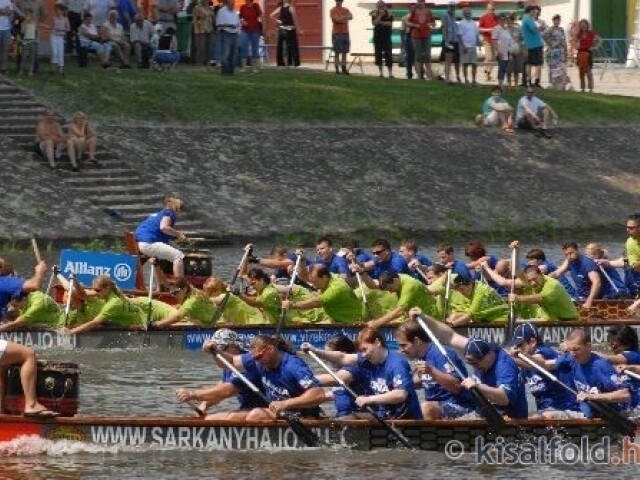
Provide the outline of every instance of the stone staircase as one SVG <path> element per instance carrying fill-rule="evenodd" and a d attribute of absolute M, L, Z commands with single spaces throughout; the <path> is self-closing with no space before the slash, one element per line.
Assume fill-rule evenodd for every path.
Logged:
<path fill-rule="evenodd" d="M 165 187 L 150 182 L 143 172 L 139 172 L 126 160 L 119 158 L 117 154 L 112 152 L 99 141 L 96 153 L 97 165 L 86 161 L 80 163 L 81 172 L 73 172 L 66 152 L 57 163 L 62 170 L 56 174 L 63 189 L 71 195 L 84 198 L 99 208 L 114 221 L 121 223 L 123 228 L 132 228 L 149 214 L 159 209 L 165 194 Z M 11 140 L 16 149 L 23 150 L 25 159 L 40 163 L 43 169 L 48 167 L 45 159 L 34 151 L 35 128 L 39 119 L 46 107 L 32 96 L 30 92 L 12 83 L 0 76 L 0 135 Z M 192 236 L 203 237 L 210 236 L 204 224 L 192 211 L 180 217 L 179 228 Z"/>

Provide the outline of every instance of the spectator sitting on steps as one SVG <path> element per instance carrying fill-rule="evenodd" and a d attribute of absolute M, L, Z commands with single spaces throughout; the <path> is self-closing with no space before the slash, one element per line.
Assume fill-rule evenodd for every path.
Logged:
<path fill-rule="evenodd" d="M 555 111 L 547 104 L 540 99 L 535 94 L 535 88 L 532 86 L 527 86 L 526 95 L 519 100 L 516 113 L 516 124 L 519 129 L 533 130 L 539 135 L 550 139 L 551 135 L 548 131 L 552 118 L 556 124 L 558 116 Z"/>
<path fill-rule="evenodd" d="M 495 86 L 491 92 L 491 96 L 483 103 L 483 113 L 476 115 L 475 122 L 478 126 L 483 125 L 489 127 L 500 126 L 505 133 L 514 133 L 513 126 L 513 114 L 514 110 L 502 96 L 502 90 L 499 86 Z"/>
<path fill-rule="evenodd" d="M 108 20 L 103 27 L 103 28 L 112 51 L 118 59 L 120 63 L 120 68 L 125 69 L 130 68 L 129 59 L 130 46 L 128 42 L 122 25 L 117 22 L 117 11 L 113 9 L 108 12 Z"/>
<path fill-rule="evenodd" d="M 36 150 L 44 156 L 52 170 L 60 170 L 56 165 L 56 159 L 59 159 L 65 144 L 65 136 L 61 126 L 53 110 L 46 110 L 44 114 L 38 122 L 36 130 Z"/>
<path fill-rule="evenodd" d="M 80 44 L 84 48 L 88 50 L 93 51 L 99 55 L 102 66 L 105 68 L 109 68 L 109 59 L 112 47 L 110 43 L 104 41 L 97 27 L 92 23 L 93 19 L 92 15 L 89 13 L 85 13 L 83 17 L 83 22 L 78 31 Z"/>
<path fill-rule="evenodd" d="M 69 158 L 74 172 L 79 170 L 78 162 L 82 157 L 84 153 L 88 151 L 89 161 L 96 164 L 95 153 L 97 142 L 97 135 L 95 129 L 90 125 L 86 116 L 83 112 L 76 112 L 73 117 L 73 122 L 67 126 L 67 146 Z"/>

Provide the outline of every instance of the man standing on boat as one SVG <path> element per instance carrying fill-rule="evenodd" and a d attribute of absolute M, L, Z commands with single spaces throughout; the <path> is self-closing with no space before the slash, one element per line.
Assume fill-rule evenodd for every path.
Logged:
<path fill-rule="evenodd" d="M 447 359 L 430 340 L 426 333 L 415 320 L 410 320 L 396 329 L 395 334 L 399 350 L 411 360 L 418 360 L 414 363 L 415 373 L 419 376 L 424 388 L 425 397 L 426 401 L 421 404 L 422 412 L 425 420 L 444 419 L 451 419 L 474 413 L 478 407 L 472 395 L 461 386 L 462 378 L 450 364 Z M 449 358 L 455 363 L 458 369 L 466 374 L 467 369 L 462 360 L 452 348 L 448 346 L 445 349 Z"/>
<path fill-rule="evenodd" d="M 270 403 L 267 408 L 254 408 L 246 415 L 246 421 L 261 421 L 278 419 L 280 412 L 288 411 L 298 413 L 303 417 L 318 418 L 321 414 L 320 404 L 325 401 L 325 394 L 318 380 L 305 362 L 297 356 L 288 352 L 282 339 L 261 335 L 255 337 L 251 343 L 248 352 L 236 355 L 222 351 L 215 342 L 210 341 L 203 346 L 203 350 L 209 353 L 222 355 L 238 370 L 261 378 L 265 389 L 265 395 Z"/>
<path fill-rule="evenodd" d="M 531 367 L 530 365 L 516 357 L 514 359 L 523 371 L 530 392 L 536 400 L 537 412 L 533 413 L 529 418 L 556 419 L 579 418 L 584 417 L 576 400 L 575 396 Z M 557 359 L 560 354 L 547 345 L 543 344 L 537 328 L 531 323 L 520 324 L 516 329 L 508 345 L 511 355 L 518 351 L 543 361 Z M 570 385 L 574 384 L 572 371 L 557 372 L 558 378 L 565 384 Z"/>
<path fill-rule="evenodd" d="M 135 231 L 135 238 L 138 243 L 138 247 L 140 252 L 145 255 L 172 262 L 173 266 L 173 274 L 176 279 L 184 277 L 184 253 L 171 245 L 170 242 L 176 238 L 182 240 L 186 239 L 186 235 L 174 227 L 178 216 L 183 212 L 183 203 L 180 198 L 170 197 L 164 200 L 164 206 L 162 210 L 151 215 L 138 226 Z"/>
<path fill-rule="evenodd" d="M 549 275 L 553 278 L 557 278 L 567 271 L 569 271 L 575 285 L 578 300 L 583 301 L 582 308 L 588 311 L 592 306 L 594 300 L 601 298 L 601 287 L 602 285 L 598 267 L 595 261 L 585 255 L 580 254 L 578 246 L 575 242 L 569 242 L 564 244 L 562 248 L 565 259 L 563 263 L 557 270 Z"/>
<path fill-rule="evenodd" d="M 37 368 L 37 358 L 33 350 L 17 343 L 0 339 L 0 368 L 14 364 L 20 364 L 20 377 L 25 401 L 24 416 L 50 417 L 57 416 L 57 412 L 50 411 L 44 406 L 38 402 L 36 394 Z M 47 269 L 46 262 L 40 261 L 36 267 L 34 276 L 28 279 L 15 276 L 14 267 L 0 257 L 0 319 L 4 314 L 7 306 L 11 298 L 20 296 L 25 293 L 33 292 L 39 289 Z"/>
<path fill-rule="evenodd" d="M 423 314 L 419 308 L 413 308 L 409 313 L 412 320 L 420 315 L 434 335 L 443 343 L 449 345 L 462 355 L 466 363 L 474 368 L 474 375 L 463 380 L 461 384 L 464 388 L 470 390 L 475 387 L 504 414 L 517 419 L 526 419 L 528 415 L 528 408 L 523 377 L 515 361 L 499 346 L 477 338 L 468 338 L 456 332 L 449 326 Z"/>
<path fill-rule="evenodd" d="M 200 401 L 199 412 L 203 416 L 210 406 L 218 404 L 224 400 L 235 396 L 240 407 L 230 411 L 223 411 L 207 415 L 206 420 L 244 420 L 250 411 L 255 408 L 266 408 L 267 406 L 263 400 L 244 384 L 242 380 L 229 370 L 223 369 L 221 382 L 212 387 L 193 390 L 182 388 L 176 390 L 176 396 L 182 403 Z M 236 332 L 225 328 L 216 331 L 210 341 L 221 351 L 233 355 L 241 355 L 247 353 Z M 264 392 L 260 376 L 256 374 L 247 374 L 248 379 Z"/>

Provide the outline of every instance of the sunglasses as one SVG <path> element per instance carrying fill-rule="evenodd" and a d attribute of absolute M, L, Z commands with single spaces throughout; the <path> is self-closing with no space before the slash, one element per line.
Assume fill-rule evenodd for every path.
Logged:
<path fill-rule="evenodd" d="M 378 256 L 385 252 L 387 250 L 383 249 L 381 250 L 372 251 L 372 254 L 376 256 Z"/>
<path fill-rule="evenodd" d="M 636 225 L 626 225 L 626 230 L 632 230 L 638 228 Z"/>

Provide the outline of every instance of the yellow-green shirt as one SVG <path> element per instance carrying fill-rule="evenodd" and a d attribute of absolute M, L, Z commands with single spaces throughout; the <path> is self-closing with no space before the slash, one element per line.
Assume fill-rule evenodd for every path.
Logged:
<path fill-rule="evenodd" d="M 579 320 L 579 312 L 568 293 L 559 281 L 551 277 L 545 276 L 543 285 L 539 293 L 542 298 L 542 303 L 538 305 L 535 314 L 536 318 L 553 321 L 560 320 Z"/>
<path fill-rule="evenodd" d="M 217 323 L 222 323 L 238 325 L 256 325 L 268 323 L 263 314 L 259 309 L 249 305 L 241 299 L 230 293 L 223 315 Z M 225 294 L 221 294 L 218 298 L 218 300 L 222 300 Z"/>
<path fill-rule="evenodd" d="M 496 291 L 491 287 L 481 282 L 475 281 L 473 287 L 470 299 L 461 294 L 465 302 L 461 305 L 455 304 L 451 301 L 451 311 L 460 311 L 470 315 L 473 323 L 506 322 L 508 314 L 508 306 Z"/>
<path fill-rule="evenodd" d="M 129 327 L 144 327 L 146 317 L 141 308 L 137 305 L 125 298 L 120 296 L 115 293 L 111 293 L 107 299 L 99 314 L 105 318 L 105 326 L 126 328 Z"/>
<path fill-rule="evenodd" d="M 365 318 L 365 312 L 364 307 L 361 301 L 343 278 L 336 276 L 332 276 L 327 287 L 319 297 L 322 307 L 333 322 L 351 324 L 364 322 Z"/>
<path fill-rule="evenodd" d="M 199 294 L 191 294 L 180 306 L 178 310 L 186 315 L 191 322 L 203 326 L 211 325 L 216 311 L 216 307 L 213 301 Z"/>
<path fill-rule="evenodd" d="M 150 323 L 159 322 L 169 317 L 177 312 L 176 308 L 166 303 L 152 298 L 151 303 L 151 314 Z M 145 297 L 143 302 L 137 303 L 140 307 L 144 314 L 144 320 L 146 323 L 149 315 L 149 304 L 148 297 Z"/>
<path fill-rule="evenodd" d="M 69 313 L 68 319 L 65 326 L 65 315 L 64 310 L 61 312 L 59 325 L 71 328 L 84 324 L 94 319 L 101 311 L 105 304 L 105 300 L 99 298 L 94 296 L 85 298 L 82 306 L 78 309 L 72 309 Z"/>
<path fill-rule="evenodd" d="M 20 311 L 20 315 L 24 321 L 25 326 L 31 327 L 35 326 L 54 327 L 58 326 L 60 315 L 60 308 L 53 298 L 43 292 L 35 291 L 28 294 L 26 300 L 26 305 Z"/>

